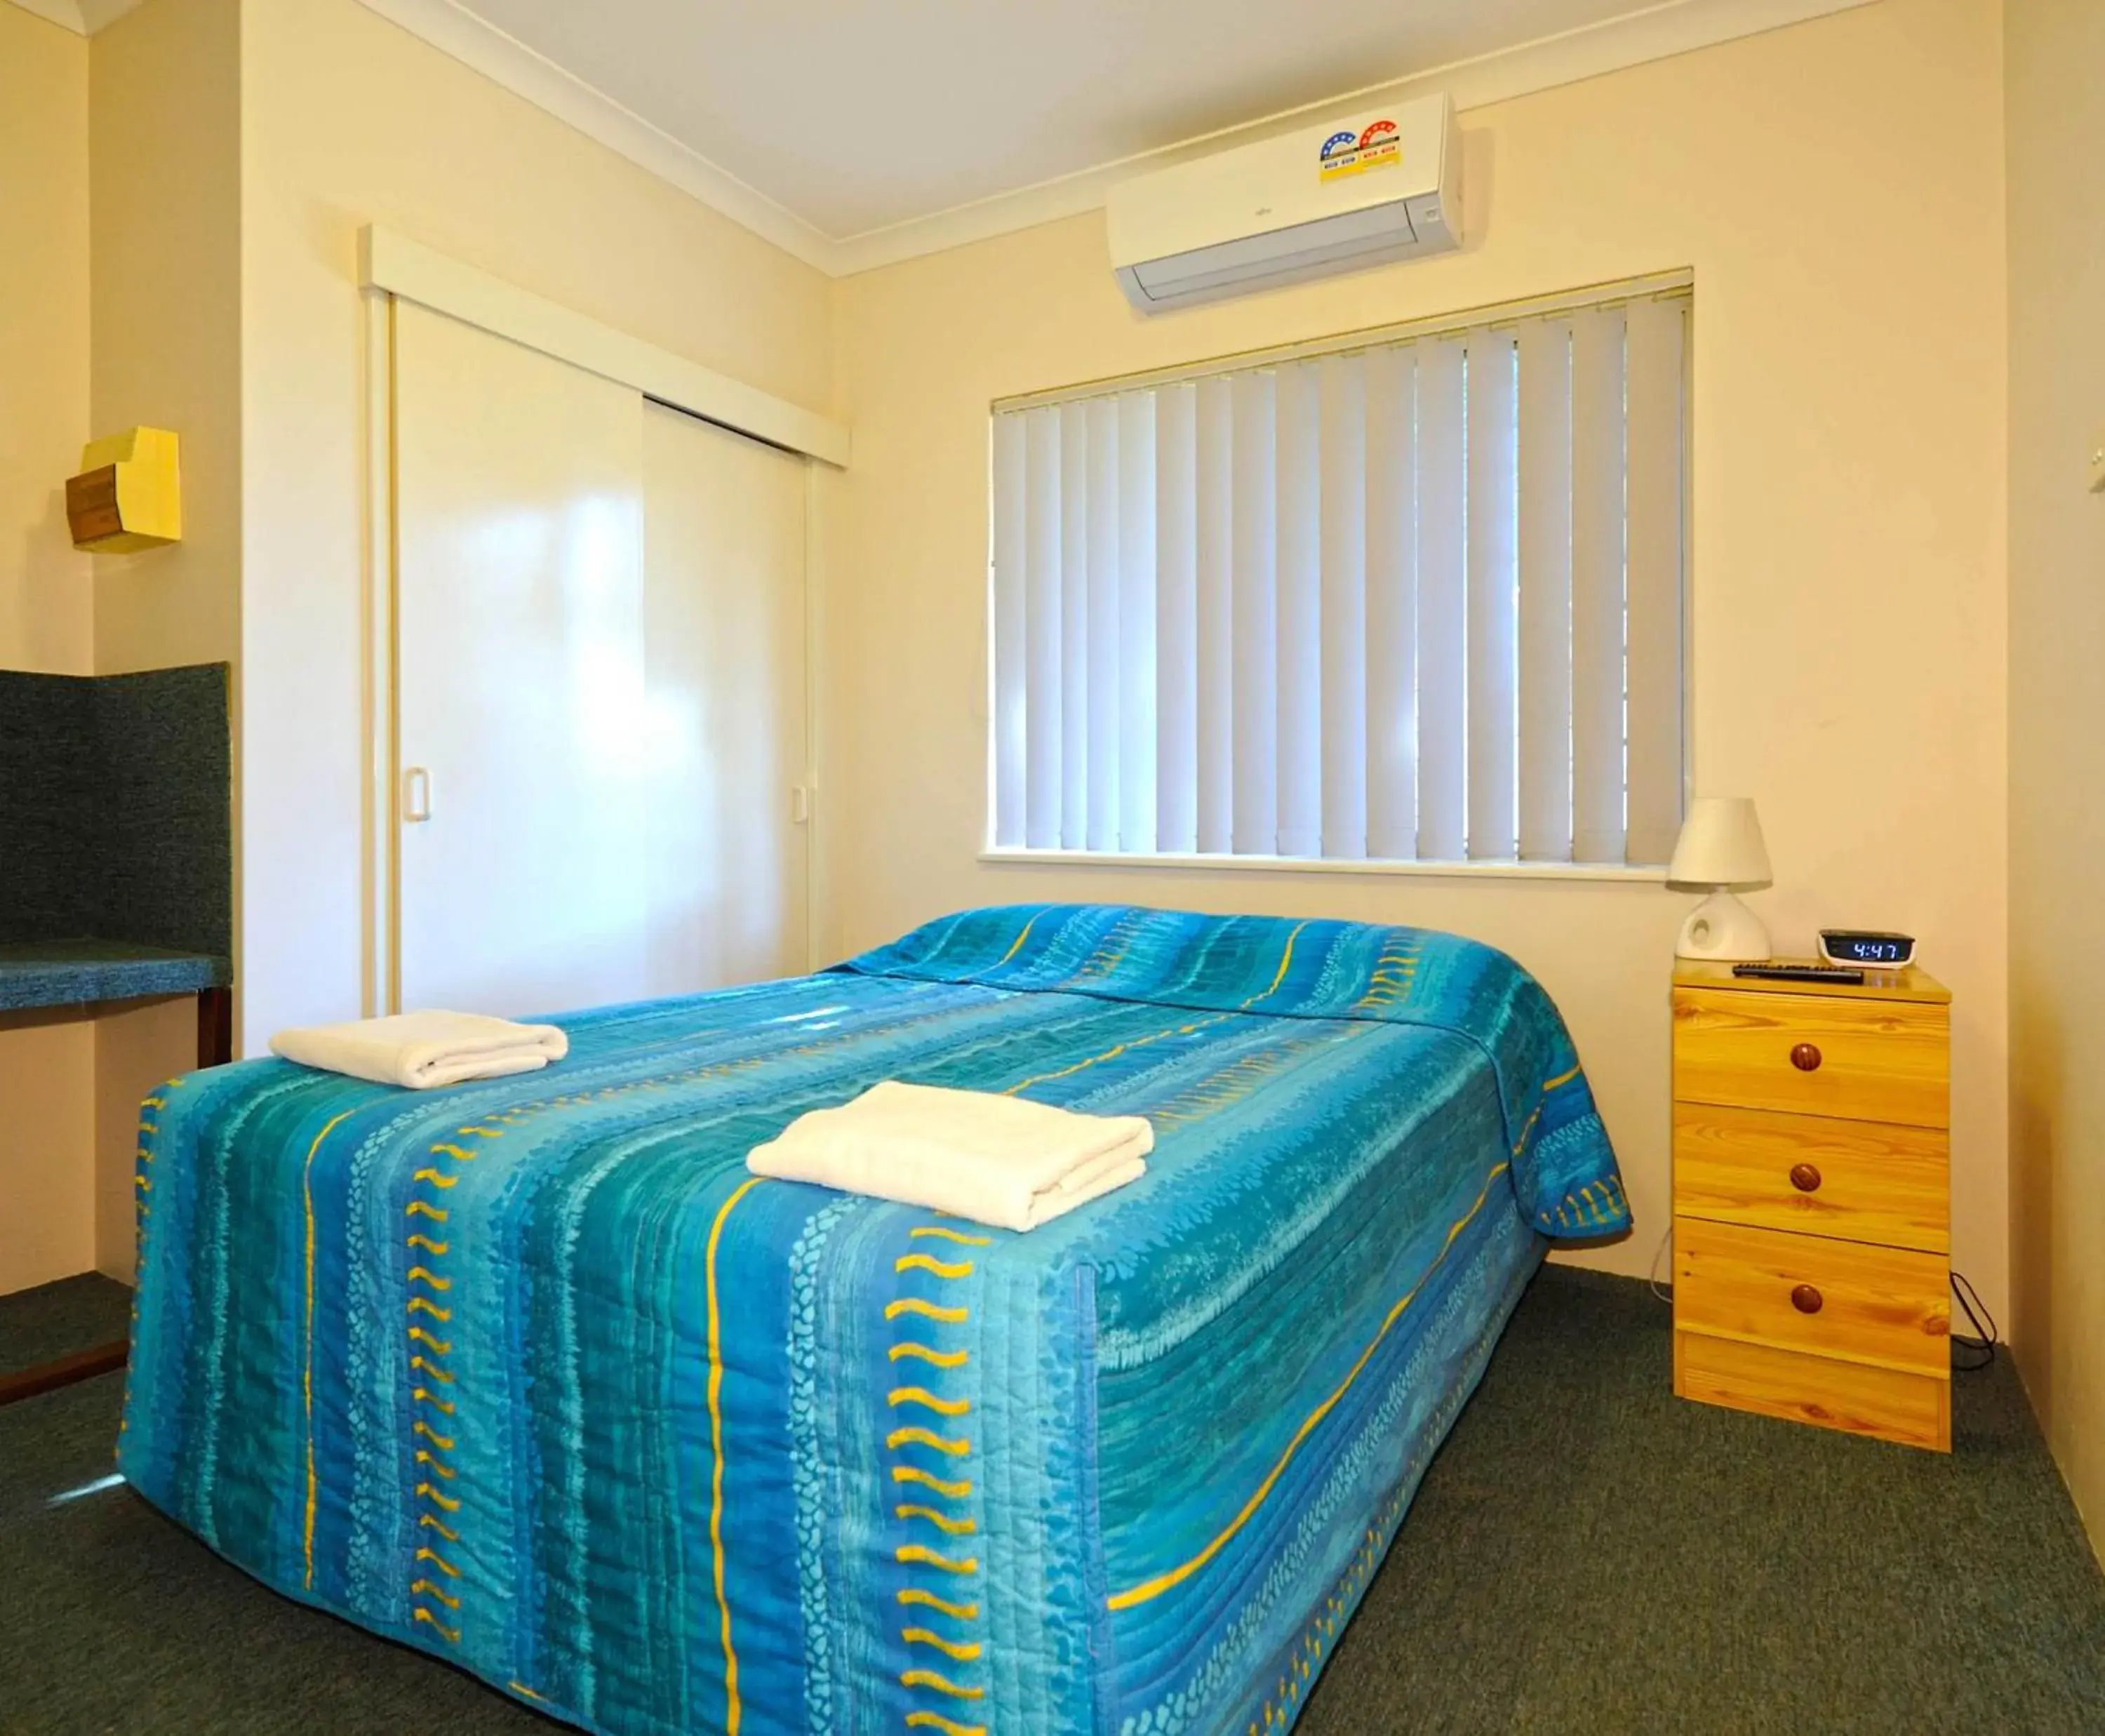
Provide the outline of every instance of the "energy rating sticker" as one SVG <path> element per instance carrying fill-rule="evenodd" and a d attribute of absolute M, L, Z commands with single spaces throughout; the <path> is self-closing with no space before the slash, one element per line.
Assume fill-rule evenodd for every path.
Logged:
<path fill-rule="evenodd" d="M 1321 145 L 1319 154 L 1319 177 L 1325 182 L 1374 169 L 1399 165 L 1401 162 L 1401 141 L 1394 121 L 1384 118 L 1371 123 L 1362 132 L 1340 131 L 1331 135 Z"/>

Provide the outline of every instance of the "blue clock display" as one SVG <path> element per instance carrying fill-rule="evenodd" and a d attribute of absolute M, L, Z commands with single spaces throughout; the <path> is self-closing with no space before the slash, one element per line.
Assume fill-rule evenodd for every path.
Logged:
<path fill-rule="evenodd" d="M 1878 969 L 1898 969 L 1912 962 L 1915 943 L 1913 937 L 1896 932 L 1823 928 L 1819 936 L 1821 956 L 1830 963 L 1859 965 Z"/>

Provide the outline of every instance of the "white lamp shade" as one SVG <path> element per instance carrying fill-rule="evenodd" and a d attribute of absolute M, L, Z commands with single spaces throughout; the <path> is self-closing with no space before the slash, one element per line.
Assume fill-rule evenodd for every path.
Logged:
<path fill-rule="evenodd" d="M 1694 799 L 1683 825 L 1667 874 L 1668 885 L 1682 890 L 1723 888 L 1736 891 L 1759 889 L 1772 884 L 1772 872 L 1753 799 L 1741 797 Z"/>

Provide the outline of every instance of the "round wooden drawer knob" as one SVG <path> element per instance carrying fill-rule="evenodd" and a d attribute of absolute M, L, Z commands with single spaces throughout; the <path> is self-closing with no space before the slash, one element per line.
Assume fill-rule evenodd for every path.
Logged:
<path fill-rule="evenodd" d="M 1812 1193 L 1821 1186 L 1823 1179 L 1820 1170 L 1810 1162 L 1801 1162 L 1794 1166 L 1790 1172 L 1789 1178 L 1793 1187 L 1801 1192 Z"/>
<path fill-rule="evenodd" d="M 1823 1306 L 1824 1298 L 1817 1288 L 1809 1284 L 1800 1284 L 1793 1288 L 1790 1299 L 1793 1305 L 1799 1312 L 1809 1315 L 1818 1313 Z"/>
<path fill-rule="evenodd" d="M 1820 1068 L 1823 1058 L 1821 1050 L 1815 1044 L 1802 1042 L 1794 1045 L 1789 1054 L 1791 1064 L 1802 1072 L 1810 1072 Z"/>

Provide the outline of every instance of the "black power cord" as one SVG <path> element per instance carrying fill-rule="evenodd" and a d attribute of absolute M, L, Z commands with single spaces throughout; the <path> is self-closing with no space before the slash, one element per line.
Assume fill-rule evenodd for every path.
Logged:
<path fill-rule="evenodd" d="M 1974 1372 L 1988 1367 L 1996 1358 L 2000 1336 L 1996 1323 L 1972 1282 L 1955 1268 L 1950 1273 L 1951 1289 L 1974 1332 L 1973 1339 L 1955 1335 L 1951 1340 L 1954 1354 L 1952 1367 L 1955 1372 Z M 1961 1361 L 1957 1353 L 1968 1352 L 1974 1359 Z"/>

